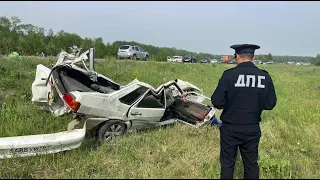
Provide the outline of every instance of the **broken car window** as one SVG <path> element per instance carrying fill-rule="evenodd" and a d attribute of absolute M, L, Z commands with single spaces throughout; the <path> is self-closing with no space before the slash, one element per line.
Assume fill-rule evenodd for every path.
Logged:
<path fill-rule="evenodd" d="M 144 94 L 148 89 L 147 87 L 139 87 L 139 88 L 133 91 L 127 95 L 119 99 L 120 102 L 125 104 L 129 105 L 133 104 L 136 100 Z"/>
<path fill-rule="evenodd" d="M 164 108 L 164 106 L 161 102 L 161 101 L 163 98 L 163 93 L 161 93 L 159 97 L 156 98 L 151 92 L 148 92 L 146 96 L 141 100 L 137 106 L 137 107 L 144 108 Z"/>

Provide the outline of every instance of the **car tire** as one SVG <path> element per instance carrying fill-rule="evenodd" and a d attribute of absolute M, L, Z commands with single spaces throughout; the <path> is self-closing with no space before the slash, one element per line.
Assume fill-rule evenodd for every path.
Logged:
<path fill-rule="evenodd" d="M 135 60 L 137 59 L 137 56 L 135 55 L 133 55 L 132 59 Z"/>
<path fill-rule="evenodd" d="M 108 120 L 99 127 L 98 126 L 97 133 L 97 140 L 101 143 L 106 143 L 119 138 L 120 137 L 126 132 L 126 127 L 125 123 L 119 120 Z"/>

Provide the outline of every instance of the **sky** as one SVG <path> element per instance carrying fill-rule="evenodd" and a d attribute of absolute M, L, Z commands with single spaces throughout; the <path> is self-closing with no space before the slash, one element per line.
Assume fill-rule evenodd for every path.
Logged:
<path fill-rule="evenodd" d="M 178 1 L 138 1 L 134 2 L 124 1 L 57 1 L 29 2 L 17 1 L 8 2 L 0 1 L 0 16 L 18 16 L 26 24 L 31 24 L 42 27 L 47 30 L 51 29 L 55 32 L 62 30 L 85 37 L 97 38 L 102 37 L 105 42 L 113 42 L 118 40 L 133 41 L 145 44 L 149 44 L 160 47 L 174 47 L 195 52 L 202 52 L 216 54 L 233 54 L 234 50 L 229 47 L 234 44 L 256 44 L 262 47 L 256 50 L 256 54 L 263 54 L 301 56 L 315 56 L 320 53 L 320 26 L 319 22 L 320 16 L 320 2 L 278 1 L 258 1 L 254 2 L 236 1 L 193 1 L 188 2 Z"/>

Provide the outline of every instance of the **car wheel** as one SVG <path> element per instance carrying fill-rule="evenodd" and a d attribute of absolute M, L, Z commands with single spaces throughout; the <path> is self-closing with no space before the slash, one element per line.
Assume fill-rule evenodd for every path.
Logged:
<path fill-rule="evenodd" d="M 132 59 L 135 60 L 137 59 L 137 56 L 135 55 L 133 55 Z"/>
<path fill-rule="evenodd" d="M 116 139 L 120 137 L 124 134 L 126 130 L 126 126 L 122 121 L 118 120 L 108 120 L 108 121 L 103 124 L 103 125 L 98 128 L 97 133 L 97 137 L 99 142 L 103 143 L 104 142 L 109 142 Z"/>

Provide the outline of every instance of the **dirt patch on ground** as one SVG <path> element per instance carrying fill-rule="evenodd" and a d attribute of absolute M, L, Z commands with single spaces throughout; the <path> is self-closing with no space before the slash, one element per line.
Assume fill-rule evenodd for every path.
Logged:
<path fill-rule="evenodd" d="M 8 97 L 13 95 L 14 93 L 14 92 L 0 87 L 0 102 L 2 98 L 3 99 L 4 99 Z"/>
<path fill-rule="evenodd" d="M 103 59 L 99 59 L 95 58 L 94 61 L 99 62 L 103 62 L 105 60 Z"/>

